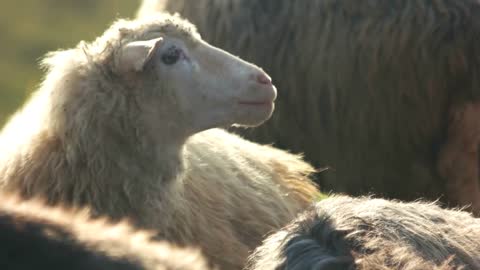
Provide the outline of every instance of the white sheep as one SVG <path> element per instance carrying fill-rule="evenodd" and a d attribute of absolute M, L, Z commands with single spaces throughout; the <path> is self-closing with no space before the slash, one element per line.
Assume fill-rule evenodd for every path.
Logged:
<path fill-rule="evenodd" d="M 153 234 L 149 232 L 134 230 L 128 223 L 124 222 L 113 224 L 104 219 L 98 219 L 92 220 L 88 218 L 88 209 L 67 209 L 59 207 L 47 207 L 39 200 L 24 201 L 11 194 L 0 194 L 0 267 L 4 270 L 28 270 L 32 269 L 67 270 L 207 270 L 207 262 L 197 249 L 176 247 L 166 242 L 153 242 L 149 239 Z"/>
<path fill-rule="evenodd" d="M 73 49 L 52 53 L 42 62 L 48 73 L 41 86 L 27 103 L 8 123 L 0 135 L 0 188 L 7 191 L 20 191 L 24 197 L 45 196 L 50 204 L 62 203 L 90 207 L 95 215 L 105 215 L 114 219 L 129 218 L 137 227 L 159 230 L 159 238 L 170 240 L 178 244 L 199 245 L 213 264 L 225 269 L 241 269 L 249 252 L 259 245 L 264 235 L 283 226 L 312 201 L 318 192 L 308 177 L 314 169 L 300 157 L 271 147 L 255 144 L 215 127 L 227 127 L 233 124 L 255 126 L 267 120 L 273 112 L 276 91 L 269 77 L 260 69 L 202 41 L 193 25 L 175 16 L 163 15 L 134 21 L 119 20 L 94 42 L 80 44 Z"/>

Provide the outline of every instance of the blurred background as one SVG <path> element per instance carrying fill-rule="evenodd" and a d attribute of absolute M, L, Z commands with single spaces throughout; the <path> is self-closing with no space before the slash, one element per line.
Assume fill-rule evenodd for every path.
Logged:
<path fill-rule="evenodd" d="M 14 1 L 2 1 L 0 12 L 0 125 L 17 109 L 41 81 L 43 74 L 38 65 L 39 61 L 43 55 L 50 51 L 59 49 L 72 47 L 82 40 L 90 41 L 102 33 L 115 18 L 125 17 L 132 18 L 140 4 L 140 0 L 18 0 Z"/>

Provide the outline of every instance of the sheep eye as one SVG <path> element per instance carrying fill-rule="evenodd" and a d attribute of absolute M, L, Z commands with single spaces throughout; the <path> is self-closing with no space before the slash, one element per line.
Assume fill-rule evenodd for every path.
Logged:
<path fill-rule="evenodd" d="M 180 49 L 176 47 L 170 47 L 166 52 L 162 54 L 161 59 L 164 64 L 168 65 L 172 65 L 176 63 L 179 59 L 182 53 L 181 49 Z"/>

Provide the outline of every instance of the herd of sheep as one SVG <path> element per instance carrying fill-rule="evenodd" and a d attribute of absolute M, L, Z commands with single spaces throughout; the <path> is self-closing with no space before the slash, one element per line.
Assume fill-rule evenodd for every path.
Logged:
<path fill-rule="evenodd" d="M 91 42 L 80 42 L 76 47 L 49 53 L 42 62 L 46 77 L 30 99 L 10 119 L 0 133 L 0 269 L 13 270 L 42 269 L 196 270 L 219 269 L 271 270 L 382 269 L 480 269 L 480 165 L 480 79 L 480 2 L 476 0 L 315 0 L 307 1 L 267 0 L 144 0 L 135 19 L 118 19 L 101 36 Z M 323 199 L 320 191 L 337 193 Z"/>

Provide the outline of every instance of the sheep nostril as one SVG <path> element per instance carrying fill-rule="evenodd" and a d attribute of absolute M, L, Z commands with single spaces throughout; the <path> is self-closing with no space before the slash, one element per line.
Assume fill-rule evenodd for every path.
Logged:
<path fill-rule="evenodd" d="M 261 84 L 270 85 L 272 85 L 272 81 L 270 77 L 264 73 L 261 73 L 256 76 L 256 81 Z"/>

